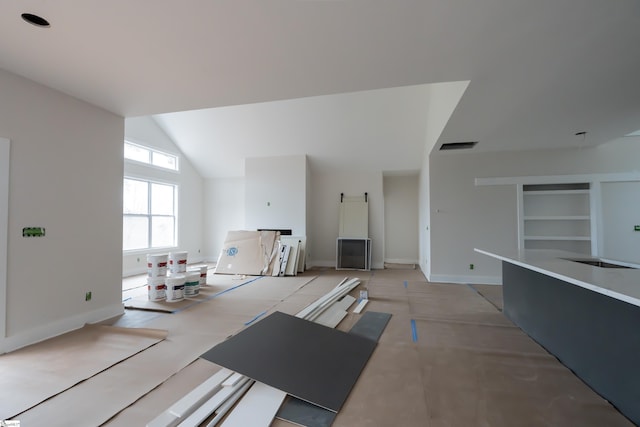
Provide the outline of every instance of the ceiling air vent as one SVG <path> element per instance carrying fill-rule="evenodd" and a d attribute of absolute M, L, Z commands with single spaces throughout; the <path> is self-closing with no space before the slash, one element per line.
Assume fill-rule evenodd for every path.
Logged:
<path fill-rule="evenodd" d="M 451 150 L 470 149 L 474 147 L 477 143 L 477 141 L 470 141 L 468 142 L 460 142 L 444 143 L 440 146 L 439 150 L 442 151 Z"/>

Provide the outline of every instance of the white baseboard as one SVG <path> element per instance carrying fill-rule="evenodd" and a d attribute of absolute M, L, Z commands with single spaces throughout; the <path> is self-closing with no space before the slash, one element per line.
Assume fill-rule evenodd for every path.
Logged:
<path fill-rule="evenodd" d="M 118 303 L 93 311 L 83 313 L 63 319 L 23 332 L 5 338 L 0 349 L 0 354 L 12 351 L 62 334 L 79 328 L 83 326 L 87 323 L 95 323 L 120 315 L 124 313 L 124 307 L 122 303 Z"/>
<path fill-rule="evenodd" d="M 307 268 L 311 268 L 315 267 L 322 268 L 336 268 L 336 260 L 307 260 Z M 372 269 L 384 269 L 384 262 L 372 262 Z"/>
<path fill-rule="evenodd" d="M 477 284 L 498 285 L 502 285 L 502 278 L 499 276 L 466 276 L 444 275 L 435 275 L 433 274 L 426 278 L 429 282 L 436 283 L 444 283 L 467 284 Z"/>
<path fill-rule="evenodd" d="M 397 264 L 413 264 L 418 265 L 419 261 L 416 259 L 385 259 L 384 263 Z"/>
<path fill-rule="evenodd" d="M 311 260 L 307 259 L 307 268 L 320 267 L 328 267 L 335 268 L 336 266 L 336 260 Z"/>

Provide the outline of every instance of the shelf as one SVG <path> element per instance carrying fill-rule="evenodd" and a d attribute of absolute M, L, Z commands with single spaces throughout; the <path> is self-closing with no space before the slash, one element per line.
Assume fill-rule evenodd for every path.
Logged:
<path fill-rule="evenodd" d="M 524 219 L 525 221 L 529 220 L 530 221 L 564 220 L 590 220 L 590 216 L 586 215 L 566 216 L 548 216 L 525 216 Z"/>
<path fill-rule="evenodd" d="M 592 247 L 595 242 L 592 237 L 593 231 L 590 183 L 579 183 L 538 184 L 532 185 L 525 184 L 520 187 L 519 211 L 520 215 L 519 232 L 520 240 L 519 247 L 529 249 L 559 249 L 588 254 L 593 251 Z"/>
<path fill-rule="evenodd" d="M 584 194 L 586 195 L 590 194 L 590 190 L 586 189 L 582 190 L 553 190 L 523 191 L 523 196 L 535 196 L 556 195 Z"/>
<path fill-rule="evenodd" d="M 592 237 L 588 236 L 524 236 L 524 240 L 537 240 L 558 241 L 590 241 Z"/>

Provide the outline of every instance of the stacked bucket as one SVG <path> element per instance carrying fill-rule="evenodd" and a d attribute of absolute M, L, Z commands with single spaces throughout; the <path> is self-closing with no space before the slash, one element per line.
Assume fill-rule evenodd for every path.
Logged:
<path fill-rule="evenodd" d="M 167 289 L 166 302 L 175 302 L 184 300 L 185 294 L 186 277 L 185 275 L 187 267 L 187 252 L 172 252 L 168 254 L 169 266 L 169 276 L 166 283 Z"/>
<path fill-rule="evenodd" d="M 148 297 L 149 301 L 161 301 L 166 299 L 166 282 L 168 259 L 168 255 L 151 255 L 150 253 L 147 257 L 148 275 L 147 279 Z"/>
<path fill-rule="evenodd" d="M 150 301 L 160 301 L 175 302 L 180 301 L 186 298 L 197 296 L 201 286 L 206 284 L 208 267 L 205 265 L 187 268 L 187 252 L 172 252 L 168 254 L 158 255 L 147 255 L 148 273 L 147 279 L 149 296 L 148 297 Z"/>

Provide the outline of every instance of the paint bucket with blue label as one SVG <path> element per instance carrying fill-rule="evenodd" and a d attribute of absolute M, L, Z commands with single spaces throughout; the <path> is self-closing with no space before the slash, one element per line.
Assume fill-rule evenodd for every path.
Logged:
<path fill-rule="evenodd" d="M 184 289 L 184 297 L 191 297 L 195 296 L 199 294 L 200 284 L 200 272 L 198 271 L 187 272 L 186 279 Z"/>
<path fill-rule="evenodd" d="M 173 302 L 182 301 L 184 298 L 184 290 L 186 279 L 185 275 L 176 275 L 166 278 L 165 285 L 166 283 L 166 302 Z"/>

